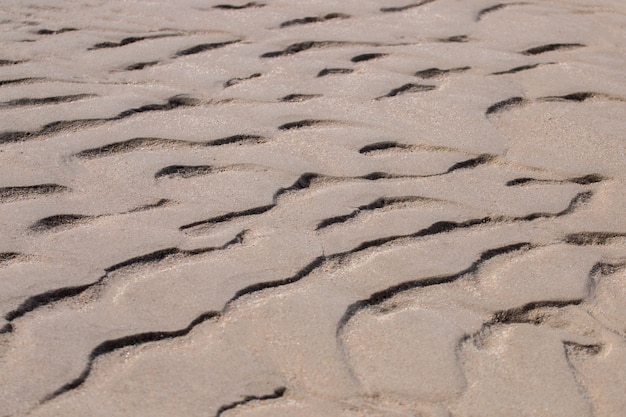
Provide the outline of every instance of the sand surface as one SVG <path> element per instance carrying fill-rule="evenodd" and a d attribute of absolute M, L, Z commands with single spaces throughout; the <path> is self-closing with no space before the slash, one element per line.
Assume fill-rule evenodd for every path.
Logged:
<path fill-rule="evenodd" d="M 0 14 L 0 416 L 456 416 L 622 416 L 626 414 L 626 8 L 623 0 L 531 0 L 527 1 L 455 0 L 238 1 L 228 4 L 210 0 L 2 0 Z"/>

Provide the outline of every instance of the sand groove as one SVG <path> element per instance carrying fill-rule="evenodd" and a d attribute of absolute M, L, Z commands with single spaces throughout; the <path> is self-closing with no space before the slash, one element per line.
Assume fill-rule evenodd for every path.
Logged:
<path fill-rule="evenodd" d="M 491 219 L 473 219 L 461 223 L 449 222 L 439 222 L 410 235 L 391 236 L 361 243 L 354 248 L 347 251 L 318 257 L 291 277 L 278 280 L 254 284 L 238 290 L 221 311 L 211 311 L 202 313 L 186 327 L 180 330 L 142 333 L 104 342 L 96 347 L 89 356 L 88 364 L 79 377 L 66 384 L 45 398 L 45 402 L 79 387 L 85 382 L 90 374 L 94 362 L 98 357 L 125 347 L 185 336 L 198 325 L 208 320 L 219 320 L 229 311 L 229 307 L 242 298 L 256 293 L 296 283 L 328 264 L 343 263 L 355 254 L 401 240 L 421 238 L 488 223 Z M 35 296 L 24 303 L 17 309 L 7 314 L 4 318 L 10 322 L 40 307 L 79 295 L 93 287 L 105 284 L 109 274 L 123 268 L 158 262 L 175 255 L 192 256 L 212 251 L 225 249 L 234 244 L 240 243 L 244 233 L 242 233 L 219 248 L 205 248 L 189 251 L 182 251 L 177 248 L 167 249 L 128 260 L 107 268 L 106 274 L 93 283 L 79 287 L 59 289 Z M 414 287 L 441 284 L 453 282 L 460 277 L 473 272 L 484 262 L 495 256 L 512 251 L 530 248 L 529 244 L 523 243 L 508 246 L 503 248 L 491 249 L 483 253 L 478 261 L 462 272 L 449 276 L 432 278 L 403 284 L 372 296 L 371 299 L 378 300 L 383 293 L 390 296 Z M 556 214 L 534 213 L 519 219 L 512 219 L 509 221 L 530 221 L 540 217 L 553 217 L 570 214 L 582 196 L 586 197 L 587 193 L 581 193 L 573 199 L 568 208 Z M 354 304 L 359 307 L 350 306 L 339 324 L 339 329 L 343 326 L 362 304 Z M 536 305 L 532 304 L 528 309 L 552 305 L 552 302 L 542 302 Z M 370 306 L 366 301 L 363 305 Z M 12 327 L 7 331 L 13 331 Z"/>
<path fill-rule="evenodd" d="M 25 301 L 16 309 L 6 314 L 4 319 L 11 322 L 39 308 L 67 299 L 77 296 L 92 288 L 104 284 L 111 274 L 120 270 L 134 268 L 151 264 L 157 264 L 169 258 L 177 257 L 182 258 L 190 257 L 200 255 L 217 250 L 223 250 L 235 244 L 239 244 L 243 240 L 244 232 L 242 232 L 233 239 L 220 247 L 213 247 L 201 248 L 190 250 L 182 250 L 178 248 L 170 248 L 164 249 L 144 255 L 126 260 L 106 268 L 106 273 L 95 281 L 91 283 L 81 286 L 61 288 L 37 295 L 30 298 Z"/>
<path fill-rule="evenodd" d="M 18 186 L 4 187 L 0 188 L 0 202 L 8 202 L 41 195 L 47 195 L 69 191 L 67 187 L 57 184 L 37 184 L 39 185 L 25 186 Z"/>
<path fill-rule="evenodd" d="M 80 119 L 76 120 L 63 120 L 49 123 L 34 131 L 7 131 L 0 133 L 0 144 L 5 143 L 19 142 L 36 138 L 41 136 L 52 135 L 66 131 L 72 131 L 78 129 L 93 127 L 98 126 L 104 123 L 124 119 L 140 113 L 155 111 L 167 111 L 182 107 L 192 106 L 197 104 L 197 100 L 186 97 L 179 96 L 175 96 L 168 99 L 165 104 L 150 104 L 127 110 L 121 112 L 115 116 L 108 118 Z"/>
<path fill-rule="evenodd" d="M 263 401 L 277 399 L 283 397 L 286 391 L 286 387 L 282 387 L 275 389 L 273 393 L 271 394 L 259 396 L 246 396 L 243 400 L 226 405 L 220 407 L 216 413 L 216 417 L 221 416 L 224 412 L 249 403 L 253 401 Z"/>

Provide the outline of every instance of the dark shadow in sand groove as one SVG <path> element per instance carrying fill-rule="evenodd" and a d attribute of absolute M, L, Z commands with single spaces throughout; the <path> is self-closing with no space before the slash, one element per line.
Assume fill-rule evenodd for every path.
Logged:
<path fill-rule="evenodd" d="M 59 193 L 69 191 L 69 188 L 58 184 L 37 184 L 39 185 L 28 186 L 0 187 L 0 203 L 9 202 L 37 196 L 50 195 Z"/>
<path fill-rule="evenodd" d="M 34 232 L 48 232 L 59 228 L 72 226 L 77 224 L 84 223 L 99 216 L 94 216 L 75 214 L 61 214 L 59 215 L 49 216 L 38 221 L 29 227 L 30 230 Z"/>
<path fill-rule="evenodd" d="M 290 192 L 297 191 L 309 188 L 312 184 L 314 180 L 326 177 L 316 173 L 303 173 L 291 186 L 287 187 L 281 188 L 274 193 L 273 198 L 273 202 L 277 203 L 279 197 L 285 194 Z"/>
<path fill-rule="evenodd" d="M 174 202 L 170 201 L 172 200 L 165 199 L 161 199 L 156 202 L 157 203 L 143 205 L 130 210 L 126 213 L 133 213 L 145 211 L 150 210 L 156 208 L 164 207 Z"/>
<path fill-rule="evenodd" d="M 259 396 L 252 396 L 254 395 L 245 396 L 243 400 L 231 403 L 231 404 L 221 406 L 216 413 L 215 417 L 220 417 L 223 413 L 227 411 L 238 407 L 254 401 L 264 401 L 276 399 L 283 397 L 286 391 L 286 387 L 279 387 L 271 394 Z"/>
<path fill-rule="evenodd" d="M 527 55 L 535 55 L 542 54 L 548 52 L 560 50 L 567 50 L 587 46 L 579 43 L 555 43 L 553 44 L 548 44 L 535 47 L 526 50 L 521 52 L 522 54 Z"/>
<path fill-rule="evenodd" d="M 438 39 L 439 42 L 446 43 L 464 43 L 469 42 L 469 37 L 466 35 L 455 35 L 446 38 L 442 38 Z"/>
<path fill-rule="evenodd" d="M 600 353 L 603 348 L 603 344 L 581 344 L 576 342 L 570 341 L 564 341 L 563 344 L 564 345 L 566 358 L 569 362 L 572 355 L 580 354 L 594 356 Z"/>
<path fill-rule="evenodd" d="M 581 304 L 584 300 L 582 299 L 575 299 L 573 300 L 551 300 L 531 302 L 520 307 L 499 311 L 494 314 L 492 320 L 488 321 L 488 326 L 504 324 L 526 323 L 533 324 L 538 324 L 541 322 L 536 318 L 530 318 L 530 314 L 534 312 L 535 310 L 543 308 L 562 308 L 568 306 Z"/>
<path fill-rule="evenodd" d="M 266 140 L 262 136 L 241 134 L 239 135 L 235 135 L 219 139 L 213 140 L 208 141 L 203 144 L 206 146 L 220 146 L 232 144 L 257 144 L 262 143 Z"/>
<path fill-rule="evenodd" d="M 471 228 L 471 227 L 499 222 L 504 222 L 504 219 L 494 219 L 490 217 L 485 217 L 483 218 L 473 219 L 462 222 L 441 221 L 434 223 L 430 226 L 419 231 L 411 234 L 390 236 L 369 241 L 364 242 L 349 252 L 352 253 L 360 252 L 370 248 L 377 247 L 399 240 L 417 238 L 435 235 L 450 232 L 457 229 Z"/>
<path fill-rule="evenodd" d="M 108 216 L 107 214 L 101 215 L 64 214 L 58 214 L 41 219 L 29 227 L 30 230 L 34 232 L 48 232 L 71 227 L 76 225 L 88 223 L 89 221 Z M 146 211 L 168 205 L 172 201 L 165 199 L 161 199 L 155 203 L 143 205 L 119 214 L 127 214 Z"/>
<path fill-rule="evenodd" d="M 345 68 L 326 68 L 322 70 L 317 74 L 317 77 L 322 77 L 330 75 L 346 74 L 350 74 L 354 72 L 354 70 L 353 69 Z"/>
<path fill-rule="evenodd" d="M 600 182 L 609 179 L 607 178 L 602 176 L 602 175 L 594 173 L 579 177 L 574 177 L 567 180 L 567 181 L 578 184 L 583 185 L 587 185 Z"/>
<path fill-rule="evenodd" d="M 421 144 L 413 145 L 391 141 L 383 141 L 366 145 L 359 149 L 359 153 L 366 155 L 388 150 L 399 150 L 410 151 L 414 150 L 419 151 L 438 151 L 449 152 L 462 153 L 460 150 L 453 148 L 441 146 Z"/>
<path fill-rule="evenodd" d="M 21 256 L 21 254 L 16 252 L 3 252 L 1 253 L 0 254 L 0 265 L 1 265 L 8 262 L 13 260 Z"/>
<path fill-rule="evenodd" d="M 108 118 L 82 119 L 74 120 L 58 121 L 46 124 L 38 130 L 34 131 L 7 131 L 0 133 L 0 144 L 5 143 L 19 142 L 46 135 L 59 133 L 65 131 L 98 126 L 107 122 L 121 120 L 140 113 L 155 111 L 168 111 L 178 108 L 194 106 L 198 104 L 198 100 L 184 96 L 179 96 L 170 97 L 165 104 L 151 104 L 124 111 L 115 116 Z"/>
<path fill-rule="evenodd" d="M 232 78 L 228 80 L 224 83 L 224 88 L 227 88 L 248 80 L 260 77 L 263 75 L 260 73 L 254 73 L 250 75 L 251 76 L 240 78 Z"/>
<path fill-rule="evenodd" d="M 154 66 L 160 63 L 158 62 L 160 61 L 151 61 L 147 62 L 142 62 L 129 65 L 125 68 L 126 71 L 130 71 L 141 70 L 148 67 Z"/>
<path fill-rule="evenodd" d="M 433 85 L 427 85 L 411 83 L 407 83 L 400 87 L 391 90 L 390 92 L 383 96 L 377 97 L 376 100 L 379 100 L 384 98 L 393 97 L 404 94 L 420 92 L 425 92 L 434 90 L 437 87 Z"/>
<path fill-rule="evenodd" d="M 511 69 L 503 71 L 494 72 L 490 75 L 497 75 L 512 74 L 536 68 L 541 65 L 546 65 L 551 63 L 540 64 L 538 63 L 536 64 L 526 65 L 515 67 Z"/>
<path fill-rule="evenodd" d="M 598 97 L 599 94 L 591 92 L 578 92 L 560 96 L 552 96 L 542 97 L 538 100 L 551 101 L 566 101 L 583 102 L 591 98 Z"/>
<path fill-rule="evenodd" d="M 612 232 L 580 232 L 576 233 L 572 233 L 565 236 L 564 242 L 568 244 L 580 246 L 599 245 L 605 245 L 610 244 L 617 240 L 622 240 L 626 238 L 626 233 Z"/>
<path fill-rule="evenodd" d="M 204 52 L 206 51 L 218 49 L 223 47 L 241 42 L 238 38 L 237 40 L 228 41 L 224 42 L 212 43 L 207 43 L 201 44 L 188 48 L 179 51 L 175 53 L 174 58 L 184 56 L 192 55 Z"/>
<path fill-rule="evenodd" d="M 220 314 L 219 312 L 208 312 L 196 318 L 186 328 L 174 331 L 165 331 L 141 333 L 106 341 L 102 343 L 92 350 L 89 356 L 87 365 L 79 377 L 66 384 L 43 399 L 41 403 L 49 401 L 67 392 L 77 388 L 85 382 L 92 370 L 93 364 L 98 357 L 126 347 L 135 346 L 184 336 L 188 334 L 198 325 L 207 321 L 218 318 Z"/>
<path fill-rule="evenodd" d="M 301 102 L 309 100 L 316 98 L 322 97 L 324 95 L 318 94 L 290 94 L 281 98 L 280 101 L 285 102 Z"/>
<path fill-rule="evenodd" d="M 163 168 L 154 174 L 154 178 L 157 179 L 164 177 L 173 178 L 190 178 L 200 176 L 207 175 L 214 172 L 214 168 L 208 165 L 194 166 L 173 165 Z"/>
<path fill-rule="evenodd" d="M 200 226 L 204 226 L 223 222 L 238 218 L 254 215 L 262 214 L 274 208 L 278 203 L 279 198 L 285 194 L 306 189 L 310 187 L 315 180 L 326 178 L 334 178 L 315 173 L 303 173 L 290 187 L 282 187 L 275 192 L 272 198 L 272 204 L 262 206 L 238 212 L 232 212 L 209 219 L 196 222 L 179 227 L 180 231 Z M 389 177 L 389 175 L 378 173 L 374 175 L 370 174 L 362 177 L 347 178 L 342 179 L 360 179 L 375 180 Z"/>
<path fill-rule="evenodd" d="M 328 261 L 342 261 L 355 254 L 371 248 L 378 247 L 401 240 L 416 239 L 451 232 L 455 230 L 473 228 L 493 224 L 497 224 L 532 221 L 539 218 L 556 218 L 572 213 L 580 204 L 586 202 L 591 196 L 591 192 L 585 192 L 577 195 L 573 198 L 567 208 L 557 213 L 533 213 L 525 216 L 513 217 L 507 217 L 503 216 L 494 218 L 488 217 L 467 220 L 462 222 L 440 221 L 418 231 L 410 234 L 390 236 L 364 242 L 349 250 L 331 255 L 318 257 L 292 277 L 279 280 L 255 284 L 238 291 L 228 304 L 233 302 L 245 295 L 265 289 L 281 286 L 295 282 L 305 277 Z"/>
<path fill-rule="evenodd" d="M 96 95 L 90 94 L 75 94 L 77 95 L 54 96 L 50 97 L 38 98 L 24 98 L 16 99 L 0 103 L 0 107 L 12 107 L 31 106 L 52 104 L 65 103 L 72 102 L 85 99 L 97 97 Z"/>
<path fill-rule="evenodd" d="M 583 185 L 587 185 L 600 182 L 607 180 L 607 178 L 602 176 L 599 174 L 589 174 L 584 176 L 571 178 L 563 180 L 537 179 L 528 177 L 518 178 L 511 180 L 506 183 L 506 186 L 518 186 L 531 184 L 544 183 L 552 184 L 573 183 Z"/>
<path fill-rule="evenodd" d="M 495 159 L 495 156 L 490 154 L 482 154 L 474 158 L 470 159 L 456 163 L 449 168 L 445 173 L 450 173 L 462 169 L 474 168 L 480 165 L 485 164 L 491 162 Z"/>
<path fill-rule="evenodd" d="M 93 364 L 98 357 L 126 347 L 135 346 L 184 336 L 190 333 L 196 326 L 210 320 L 218 320 L 223 313 L 219 311 L 209 311 L 198 316 L 185 328 L 173 331 L 164 331 L 148 332 L 131 335 L 103 342 L 92 350 L 88 358 L 88 362 L 83 371 L 79 376 L 44 398 L 40 403 L 44 403 L 81 386 L 86 380 L 91 372 Z M 179 254 L 189 256 L 201 254 L 217 250 L 224 250 L 231 246 L 242 242 L 245 232 L 244 230 L 232 240 L 217 248 L 205 248 L 189 251 L 185 251 L 175 248 L 160 251 L 140 257 L 134 258 L 111 267 L 106 270 L 106 274 L 94 283 L 81 287 L 67 288 L 46 293 L 48 300 L 35 300 L 42 296 L 33 297 L 30 305 L 26 306 L 31 309 L 13 318 L 16 318 L 38 307 L 56 301 L 77 295 L 91 287 L 102 284 L 103 280 L 107 277 L 109 273 L 115 270 L 138 263 L 143 264 L 150 262 L 158 262 L 168 257 Z M 12 331 L 12 325 L 8 322 L 8 331 Z M 39 303 L 33 307 L 33 301 Z"/>
<path fill-rule="evenodd" d="M 349 44 L 349 42 L 335 41 L 307 41 L 293 44 L 289 46 L 283 50 L 264 53 L 259 57 L 264 58 L 272 58 L 291 55 L 304 51 L 311 49 L 328 47 L 333 46 L 339 46 Z"/>
<path fill-rule="evenodd" d="M 453 73 L 459 73 L 464 72 L 472 68 L 468 66 L 463 67 L 453 68 L 448 69 L 430 68 L 423 70 L 417 71 L 414 75 L 421 78 L 425 79 L 429 79 Z"/>
<path fill-rule="evenodd" d="M 60 288 L 48 291 L 28 298 L 19 306 L 5 315 L 5 320 L 11 322 L 41 307 L 74 297 L 90 289 L 103 284 L 111 273 L 127 268 L 134 268 L 153 264 L 157 264 L 167 259 L 177 257 L 181 259 L 204 254 L 215 251 L 227 249 L 232 246 L 243 242 L 246 231 L 243 231 L 230 241 L 219 247 L 209 247 L 189 250 L 185 250 L 177 248 L 169 248 L 156 251 L 151 253 L 126 260 L 105 269 L 105 274 L 100 277 L 94 282 L 78 286 Z"/>
<path fill-rule="evenodd" d="M 30 77 L 26 78 L 22 78 L 5 80 L 0 80 L 0 86 L 19 84 L 33 83 L 35 82 L 44 81 L 45 79 L 46 78 L 34 77 Z"/>
<path fill-rule="evenodd" d="M 104 42 L 98 43 L 87 49 L 89 50 L 93 50 L 111 48 L 115 48 L 124 46 L 138 42 L 146 40 L 158 39 L 160 38 L 180 36 L 176 34 L 159 34 L 157 35 L 141 36 L 124 38 L 119 42 Z"/>
<path fill-rule="evenodd" d="M 292 26 L 297 25 L 302 25 L 316 23 L 324 22 L 329 20 L 340 19 L 346 19 L 351 17 L 345 14 L 339 13 L 332 13 L 322 16 L 315 16 L 296 19 L 286 21 L 280 24 L 280 27 L 283 28 Z"/>
<path fill-rule="evenodd" d="M 330 125 L 339 123 L 339 122 L 332 120 L 303 119 L 305 120 L 286 123 L 278 127 L 278 129 L 283 131 L 299 129 L 303 128 L 319 126 L 326 125 Z"/>
<path fill-rule="evenodd" d="M 589 275 L 596 281 L 597 277 L 612 275 L 626 269 L 626 261 L 621 262 L 616 262 L 612 263 L 606 262 L 599 262 L 594 265 Z M 593 291 L 598 286 L 594 284 L 590 287 Z"/>
<path fill-rule="evenodd" d="M 314 173 L 303 173 L 291 186 L 278 189 L 274 194 L 272 198 L 272 204 L 262 206 L 242 211 L 227 213 L 227 214 L 181 226 L 179 230 L 186 230 L 200 226 L 206 226 L 247 216 L 262 214 L 274 208 L 278 203 L 279 198 L 286 194 L 303 190 L 308 188 L 317 180 L 321 180 L 325 179 L 350 181 L 355 180 L 363 180 L 374 181 L 388 179 L 425 178 L 439 176 L 448 174 L 460 169 L 470 169 L 492 161 L 494 157 L 492 155 L 484 154 L 474 158 L 460 162 L 453 165 L 444 172 L 436 174 L 412 176 L 395 175 L 382 172 L 375 172 L 361 176 L 353 177 L 332 177 Z"/>
<path fill-rule="evenodd" d="M 396 7 L 386 7 L 380 8 L 380 11 L 384 13 L 397 12 L 401 12 L 407 10 L 424 5 L 432 2 L 436 0 L 422 0 L 421 2 L 409 4 L 404 6 Z"/>
<path fill-rule="evenodd" d="M 363 212 L 369 211 L 373 211 L 385 208 L 406 205 L 406 204 L 430 201 L 437 201 L 433 199 L 416 196 L 404 196 L 400 197 L 382 197 L 368 204 L 359 206 L 356 210 L 348 214 L 325 219 L 319 222 L 315 230 L 320 230 L 333 225 L 346 222 L 355 218 Z"/>
<path fill-rule="evenodd" d="M 101 147 L 84 150 L 72 155 L 78 158 L 87 159 L 92 159 L 130 152 L 137 150 L 153 150 L 166 147 L 171 148 L 183 147 L 190 148 L 198 148 L 229 145 L 232 144 L 257 144 L 262 143 L 266 140 L 261 136 L 240 134 L 218 139 L 201 142 L 159 138 L 135 138 L 120 142 L 109 144 Z"/>
<path fill-rule="evenodd" d="M 562 211 L 555 214 L 553 213 L 538 212 L 527 215 L 514 218 L 514 220 L 530 221 L 541 218 L 552 218 L 564 216 L 572 213 L 580 206 L 589 202 L 593 195 L 593 191 L 583 191 L 585 192 L 578 193 L 571 201 L 567 208 Z"/>
<path fill-rule="evenodd" d="M 367 54 L 362 54 L 355 56 L 351 58 L 351 62 L 357 63 L 359 62 L 363 62 L 377 59 L 382 58 L 388 56 L 388 54 L 384 53 L 365 53 Z"/>
<path fill-rule="evenodd" d="M 94 349 L 90 355 L 87 365 L 79 377 L 60 388 L 44 399 L 42 403 L 79 387 L 85 382 L 91 371 L 94 362 L 98 357 L 122 348 L 184 336 L 190 333 L 194 327 L 210 319 L 219 320 L 232 305 L 241 298 L 254 293 L 294 283 L 308 276 L 313 272 L 328 262 L 342 261 L 357 253 L 373 247 L 377 247 L 403 239 L 417 238 L 450 232 L 457 229 L 466 228 L 504 221 L 527 221 L 529 216 L 518 218 L 493 219 L 489 217 L 469 220 L 462 222 L 437 222 L 426 228 L 412 234 L 386 237 L 362 243 L 353 249 L 327 256 L 319 256 L 292 276 L 284 279 L 253 284 L 238 291 L 225 305 L 221 311 L 210 311 L 202 314 L 183 329 L 175 331 L 142 333 L 104 342 Z M 480 258 L 484 261 L 494 256 L 512 251 L 530 248 L 530 243 L 519 243 L 483 252 Z M 533 217 L 556 217 L 571 212 L 580 198 L 581 193 L 574 198 L 568 208 L 556 214 L 543 214 Z M 441 283 L 442 277 L 433 277 L 429 285 Z M 25 305 L 29 308 L 26 312 L 33 310 L 28 304 Z M 348 322 L 349 315 L 354 313 L 346 312 Z M 338 333 L 342 330 L 338 326 Z M 98 282 L 90 285 L 98 285 Z M 14 317 L 14 313 L 8 317 Z M 128 262 L 117 265 L 124 265 Z"/>
<path fill-rule="evenodd" d="M 532 250 L 535 246 L 528 242 L 522 242 L 488 250 L 482 253 L 478 259 L 472 263 L 469 267 L 454 274 L 426 277 L 397 284 L 386 289 L 372 294 L 369 298 L 355 302 L 348 307 L 338 323 L 336 331 L 337 337 L 341 336 L 342 331 L 351 319 L 362 310 L 368 309 L 379 305 L 403 292 L 419 288 L 452 283 L 465 276 L 475 274 L 481 267 L 486 262 L 498 256 L 509 254 L 513 252 Z"/>
<path fill-rule="evenodd" d="M 129 152 L 141 149 L 153 149 L 163 147 L 184 147 L 188 146 L 193 147 L 197 143 L 180 140 L 157 138 L 134 138 L 129 140 L 105 145 L 101 147 L 87 149 L 76 153 L 72 156 L 83 159 L 91 159 Z"/>
<path fill-rule="evenodd" d="M 379 142 L 367 145 L 359 149 L 359 153 L 364 154 L 368 154 L 374 152 L 383 150 L 396 149 L 401 149 L 405 150 L 408 149 L 412 149 L 412 146 L 392 141 L 385 141 L 383 142 Z"/>
<path fill-rule="evenodd" d="M 214 9 L 231 10 L 240 10 L 250 8 L 258 8 L 263 7 L 266 5 L 263 3 L 253 2 L 249 2 L 243 5 L 220 4 L 212 6 Z"/>
<path fill-rule="evenodd" d="M 332 177 L 314 173 L 303 173 L 291 186 L 282 188 L 276 191 L 272 198 L 272 204 L 258 207 L 238 212 L 233 212 L 210 219 L 204 220 L 181 226 L 180 231 L 200 226 L 204 226 L 247 216 L 265 213 L 276 206 L 280 197 L 291 192 L 307 189 L 317 180 L 329 179 L 350 181 L 355 180 L 363 180 L 374 181 L 388 179 L 427 178 L 445 175 L 464 169 L 472 169 L 493 162 L 496 157 L 490 154 L 483 154 L 454 164 L 444 172 L 426 175 L 397 175 L 381 172 L 375 172 L 361 176 L 353 177 Z M 552 218 L 569 214 L 579 206 L 589 201 L 593 195 L 593 191 L 585 191 L 576 195 L 571 201 L 569 206 L 564 210 L 558 213 L 534 213 L 524 216 L 510 218 L 506 217 L 494 218 L 486 218 L 489 222 L 530 221 L 540 218 Z M 388 149 L 386 142 L 383 149 Z M 343 218 L 347 216 L 339 216 L 336 218 Z M 329 220 L 325 219 L 322 223 Z"/>
<path fill-rule="evenodd" d="M 451 231 L 456 229 L 467 228 L 481 225 L 531 221 L 542 218 L 547 219 L 561 217 L 572 213 L 581 205 L 587 203 L 594 194 L 590 191 L 586 191 L 576 195 L 570 202 L 567 208 L 557 213 L 546 213 L 542 212 L 532 213 L 524 216 L 510 217 L 505 216 L 493 217 L 486 217 L 477 219 L 473 219 L 462 222 L 451 222 L 445 221 L 437 222 L 426 228 L 412 234 L 387 237 L 363 243 L 349 252 L 353 253 L 358 252 L 374 246 L 379 246 L 394 241 L 402 239 L 422 237 Z"/>
<path fill-rule="evenodd" d="M 413 289 L 436 285 L 452 283 L 465 276 L 475 274 L 479 270 L 483 263 L 497 256 L 514 252 L 531 250 L 537 247 L 529 243 L 520 243 L 489 250 L 482 253 L 479 259 L 468 268 L 455 274 L 443 276 L 438 276 L 411 281 L 399 284 L 374 294 L 368 299 L 359 301 L 350 305 L 337 325 L 336 335 L 339 339 L 345 326 L 356 314 L 365 309 L 373 308 L 401 293 Z M 545 314 L 541 314 L 541 309 L 559 309 L 582 304 L 585 299 L 572 299 L 568 300 L 546 300 L 530 302 L 519 307 L 498 311 L 493 314 L 491 319 L 483 324 L 480 330 L 472 335 L 466 335 L 459 341 L 461 344 L 471 340 L 477 345 L 489 334 L 488 329 L 495 326 L 515 324 L 529 324 L 540 325 L 545 319 Z M 626 264 L 608 264 L 600 262 L 593 266 L 589 274 L 590 280 L 593 281 L 596 275 L 608 275 L 624 268 Z M 574 348 L 579 348 L 585 350 L 590 354 L 600 353 L 601 345 L 581 345 L 565 341 L 564 344 L 570 344 Z M 590 296 L 594 286 L 591 282 L 589 288 Z"/>
<path fill-rule="evenodd" d="M 490 334 L 489 329 L 493 327 L 514 324 L 526 324 L 541 325 L 551 313 L 548 309 L 562 309 L 571 306 L 575 306 L 583 304 L 587 298 L 593 297 L 593 293 L 596 286 L 595 282 L 598 276 L 606 275 L 610 275 L 626 267 L 626 263 L 618 264 L 613 264 L 602 262 L 598 262 L 592 268 L 589 274 L 588 283 L 588 294 L 583 298 L 564 300 L 547 300 L 530 302 L 519 307 L 503 310 L 494 313 L 491 319 L 483 324 L 480 330 L 473 334 L 464 336 L 459 342 L 462 343 L 469 341 L 473 341 L 476 346 L 480 346 L 485 338 Z M 575 349 L 578 347 L 590 351 L 586 353 L 593 354 L 598 353 L 601 349 L 601 345 L 582 345 L 572 342 L 564 341 L 565 348 L 571 347 Z"/>
<path fill-rule="evenodd" d="M 496 103 L 488 107 L 485 114 L 488 115 L 496 113 L 516 107 L 518 107 L 526 103 L 527 101 L 521 97 L 512 97 L 505 100 Z"/>
<path fill-rule="evenodd" d="M 510 5 L 501 3 L 483 9 L 478 12 L 476 20 L 481 20 L 484 15 L 503 9 L 508 6 Z"/>
<path fill-rule="evenodd" d="M 225 309 L 229 307 L 233 303 L 244 296 L 269 289 L 283 286 L 297 282 L 309 275 L 314 271 L 324 265 L 326 261 L 330 259 L 324 256 L 319 256 L 291 277 L 274 281 L 253 284 L 238 291 L 236 293 L 227 303 Z"/>
<path fill-rule="evenodd" d="M 234 219 L 244 217 L 262 214 L 274 208 L 276 204 L 267 205 L 236 212 L 230 212 L 226 214 L 218 216 L 208 219 L 184 225 L 178 229 L 182 231 L 200 226 L 206 226 L 220 223 L 230 221 Z"/>
<path fill-rule="evenodd" d="M 525 5 L 528 3 L 522 2 L 513 2 L 511 3 L 502 3 L 491 6 L 483 9 L 479 11 L 477 15 L 476 20 L 479 21 L 486 15 L 503 9 L 507 7 L 514 6 Z"/>
<path fill-rule="evenodd" d="M 13 60 L 0 59 L 0 67 L 4 66 L 8 66 L 20 64 L 26 62 L 26 61 L 21 60 L 17 61 Z"/>
<path fill-rule="evenodd" d="M 36 32 L 36 34 L 41 35 L 53 35 L 74 31 L 78 31 L 78 29 L 76 28 L 69 27 L 65 27 L 57 30 L 43 29 L 41 29 Z"/>

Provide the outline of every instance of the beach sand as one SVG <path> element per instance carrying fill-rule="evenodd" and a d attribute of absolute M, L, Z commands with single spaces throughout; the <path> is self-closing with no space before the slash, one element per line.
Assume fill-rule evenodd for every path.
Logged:
<path fill-rule="evenodd" d="M 536 0 L 499 3 L 493 0 L 389 0 L 220 2 L 211 0 L 152 1 L 142 0 L 3 0 L 0 13 L 0 416 L 481 416 L 618 416 L 626 414 L 626 9 L 623 0 Z"/>

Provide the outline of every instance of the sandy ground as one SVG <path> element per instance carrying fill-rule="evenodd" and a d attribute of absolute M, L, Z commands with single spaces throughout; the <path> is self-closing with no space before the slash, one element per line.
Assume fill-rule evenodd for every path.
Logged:
<path fill-rule="evenodd" d="M 626 4 L 621 0 L 533 0 L 498 4 L 496 0 L 389 0 L 217 2 L 212 0 L 153 1 L 143 0 L 2 0 L 0 12 L 0 416 L 424 416 L 626 416 Z"/>

